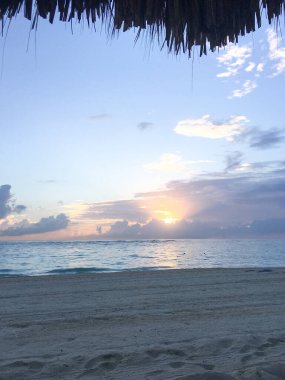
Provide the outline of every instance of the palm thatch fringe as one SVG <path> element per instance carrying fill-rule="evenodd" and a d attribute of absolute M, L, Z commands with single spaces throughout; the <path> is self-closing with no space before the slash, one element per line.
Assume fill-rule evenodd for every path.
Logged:
<path fill-rule="evenodd" d="M 261 16 L 262 10 L 266 11 L 267 18 L 269 23 L 280 16 L 285 9 L 285 0 L 0 0 L 0 19 L 3 25 L 6 18 L 14 18 L 18 13 L 23 11 L 25 17 L 32 21 L 32 27 L 36 29 L 38 17 L 47 18 L 52 24 L 57 13 L 61 21 L 70 21 L 74 19 L 80 22 L 84 17 L 89 24 L 95 24 L 98 19 L 108 24 L 111 31 L 121 30 L 125 31 L 131 28 L 138 28 L 137 38 L 144 28 L 150 36 L 152 41 L 155 37 L 160 38 L 169 50 L 177 54 L 181 51 L 191 53 L 192 46 L 200 46 L 200 54 L 206 54 L 208 45 L 212 52 L 218 47 L 224 46 L 229 42 L 238 42 L 238 37 L 250 32 L 261 26 Z"/>

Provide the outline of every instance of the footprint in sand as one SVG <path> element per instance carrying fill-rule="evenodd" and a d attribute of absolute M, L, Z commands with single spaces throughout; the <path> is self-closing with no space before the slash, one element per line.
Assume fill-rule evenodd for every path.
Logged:
<path fill-rule="evenodd" d="M 181 357 L 185 357 L 187 356 L 185 352 L 181 350 L 177 349 L 154 349 L 150 350 L 147 350 L 146 353 L 149 356 L 154 359 L 155 359 L 162 355 L 172 356 Z"/>
<path fill-rule="evenodd" d="M 31 371 L 36 371 L 40 370 L 44 367 L 44 363 L 43 363 L 39 361 L 25 361 L 19 360 L 14 362 L 13 362 L 6 365 L 3 367 L 10 368 L 20 368 L 25 369 Z"/>
<path fill-rule="evenodd" d="M 241 361 L 243 364 L 250 360 L 252 357 L 252 355 L 244 355 L 241 359 Z"/>
<path fill-rule="evenodd" d="M 123 357 L 120 354 L 116 353 L 110 353 L 106 354 L 100 355 L 91 359 L 86 362 L 85 366 L 84 366 L 86 370 L 79 376 L 79 378 L 92 375 L 94 376 L 98 376 L 103 375 L 107 372 L 114 370 L 120 363 Z"/>
<path fill-rule="evenodd" d="M 271 338 L 267 339 L 266 343 L 263 344 L 258 347 L 258 351 L 264 351 L 266 349 L 274 347 L 279 345 L 282 344 L 284 345 L 285 341 L 285 338 L 281 337 L 283 338 Z"/>
<path fill-rule="evenodd" d="M 147 374 L 146 373 L 145 380 L 151 380 L 155 378 L 155 377 L 160 375 L 164 373 L 166 371 L 162 370 L 156 370 L 152 371 Z"/>
<path fill-rule="evenodd" d="M 174 369 L 183 367 L 186 363 L 182 362 L 172 362 L 167 364 L 172 368 L 174 368 Z"/>
<path fill-rule="evenodd" d="M 43 369 L 45 365 L 46 364 L 40 361 L 31 360 L 33 361 L 25 360 L 18 360 L 11 362 L 0 367 L 0 379 L 20 379 L 31 378 L 31 376 L 35 376 L 40 379 L 40 373 Z M 7 375 L 7 377 L 4 376 Z"/>
<path fill-rule="evenodd" d="M 196 364 L 204 369 L 208 370 L 212 370 L 211 371 L 215 368 L 215 365 L 203 363 L 196 363 Z"/>
<path fill-rule="evenodd" d="M 187 356 L 185 352 L 181 350 L 177 349 L 168 349 L 166 353 L 170 355 L 178 356 L 179 357 L 183 357 Z"/>
<path fill-rule="evenodd" d="M 187 376 L 178 377 L 174 380 L 234 380 L 236 379 L 231 376 L 226 374 L 215 372 L 210 372 L 212 373 L 195 374 Z"/>
<path fill-rule="evenodd" d="M 157 350 L 151 349 L 153 350 L 148 350 L 147 349 L 146 354 L 149 356 L 154 359 L 158 358 L 162 353 L 163 355 L 163 351 L 161 350 Z"/>
<path fill-rule="evenodd" d="M 241 353 L 247 353 L 253 350 L 255 347 L 251 345 L 247 344 L 243 346 L 242 346 L 240 350 L 238 351 Z"/>
<path fill-rule="evenodd" d="M 117 353 L 110 353 L 108 354 L 103 354 L 89 360 L 85 365 L 85 369 L 90 369 L 95 367 L 99 365 L 103 368 L 106 367 L 106 369 L 110 368 L 114 369 L 119 363 L 122 359 L 121 355 Z"/>
<path fill-rule="evenodd" d="M 274 378 L 279 379 L 285 379 L 285 363 L 280 363 L 267 367 L 263 368 L 257 371 L 262 375 L 263 375 L 263 379 L 269 378 L 269 375 L 274 376 Z"/>

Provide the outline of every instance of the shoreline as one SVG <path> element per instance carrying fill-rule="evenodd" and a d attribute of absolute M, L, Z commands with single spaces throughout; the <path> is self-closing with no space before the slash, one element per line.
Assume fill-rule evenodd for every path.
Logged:
<path fill-rule="evenodd" d="M 24 379 L 159 379 L 285 379 L 285 268 L 250 267 L 240 268 L 174 269 L 55 275 L 0 277 L 0 338 L 0 380 L 19 379 Z"/>
<path fill-rule="evenodd" d="M 204 267 L 182 268 L 173 267 L 173 268 L 165 266 L 155 267 L 140 267 L 128 268 L 119 270 L 115 270 L 108 268 L 97 268 L 93 270 L 93 268 L 85 267 L 69 268 L 65 269 L 53 270 L 49 271 L 44 274 L 10 274 L 0 273 L 0 279 L 5 278 L 40 278 L 53 277 L 55 278 L 63 276 L 65 277 L 72 276 L 89 276 L 106 275 L 118 273 L 138 273 L 155 272 L 180 271 L 178 272 L 187 271 L 205 271 L 228 270 L 245 270 L 249 272 L 251 271 L 270 272 L 280 269 L 285 269 L 285 265 L 279 266 L 272 266 L 269 265 L 265 266 L 257 266 L 223 267 Z"/>

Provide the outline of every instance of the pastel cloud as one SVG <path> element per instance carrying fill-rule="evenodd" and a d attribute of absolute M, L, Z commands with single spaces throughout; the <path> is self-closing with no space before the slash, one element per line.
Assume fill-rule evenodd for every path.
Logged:
<path fill-rule="evenodd" d="M 145 222 L 150 218 L 150 214 L 139 200 L 121 200 L 117 201 L 112 201 L 108 202 L 96 203 L 85 205 L 85 212 L 80 216 L 84 219 L 89 219 L 103 221 L 109 221 L 121 219 L 126 219 L 130 221 L 134 221 Z"/>
<path fill-rule="evenodd" d="M 157 161 L 149 163 L 143 165 L 143 168 L 147 170 L 166 172 L 173 172 L 180 173 L 184 172 L 188 169 L 190 165 L 205 163 L 209 163 L 213 161 L 207 160 L 184 160 L 180 154 L 167 153 L 160 155 L 159 161 Z"/>
<path fill-rule="evenodd" d="M 190 119 L 179 121 L 176 126 L 174 130 L 177 134 L 179 134 L 191 137 L 200 137 L 214 139 L 219 139 L 224 138 L 228 140 L 233 140 L 235 136 L 243 132 L 249 120 L 248 120 L 246 116 L 241 115 L 237 116 L 231 116 L 229 119 L 222 122 L 211 120 L 210 115 L 205 115 L 200 118 L 196 119 Z"/>

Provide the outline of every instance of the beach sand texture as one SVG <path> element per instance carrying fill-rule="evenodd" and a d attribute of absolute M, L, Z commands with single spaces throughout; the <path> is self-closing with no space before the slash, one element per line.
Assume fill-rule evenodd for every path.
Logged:
<path fill-rule="evenodd" d="M 205 269 L 154 271 L 36 277 L 9 277 L 0 279 L 0 379 L 20 380 L 25 379 L 120 379 L 129 380 L 144 379 L 215 380 L 238 379 L 285 379 L 285 268 L 262 269 Z"/>

